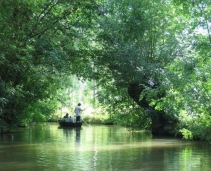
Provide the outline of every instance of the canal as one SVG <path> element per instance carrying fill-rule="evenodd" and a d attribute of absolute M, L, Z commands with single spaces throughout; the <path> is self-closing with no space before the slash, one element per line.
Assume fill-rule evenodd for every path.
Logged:
<path fill-rule="evenodd" d="M 43 124 L 25 128 L 21 128 L 7 135 L 0 135 L 0 171 L 207 171 L 211 170 L 211 146 L 204 142 L 198 142 L 181 140 L 172 138 L 158 137 L 153 137 L 150 133 L 138 132 L 130 132 L 121 126 L 84 125 L 80 128 L 75 128 L 63 129 L 58 127 L 57 123 L 47 123 Z"/>

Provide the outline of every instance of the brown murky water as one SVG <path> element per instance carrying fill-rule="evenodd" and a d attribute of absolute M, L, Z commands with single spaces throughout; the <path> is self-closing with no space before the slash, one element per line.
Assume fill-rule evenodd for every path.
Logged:
<path fill-rule="evenodd" d="M 68 129 L 59 128 L 56 123 L 48 123 L 24 129 L 20 129 L 9 135 L 4 135 L 0 136 L 0 171 L 211 171 L 211 146 L 203 142 L 196 142 L 167 138 L 157 138 L 153 137 L 149 134 L 142 132 L 130 133 L 125 128 L 116 126 L 88 126 L 84 124 L 81 129 L 72 128 Z"/>

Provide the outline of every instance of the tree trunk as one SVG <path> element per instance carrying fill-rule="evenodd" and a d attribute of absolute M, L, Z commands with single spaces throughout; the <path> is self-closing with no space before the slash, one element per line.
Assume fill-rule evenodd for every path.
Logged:
<path fill-rule="evenodd" d="M 167 118 L 165 116 L 165 112 L 163 111 L 158 111 L 150 106 L 149 105 L 145 98 L 144 98 L 140 100 L 140 96 L 142 92 L 144 89 L 144 87 L 139 85 L 138 83 L 131 83 L 129 87 L 128 88 L 128 93 L 131 98 L 141 107 L 145 109 L 145 111 L 150 111 L 146 113 L 148 113 L 150 118 L 151 118 L 152 124 L 151 123 L 151 128 L 153 135 L 162 135 L 171 134 L 164 129 L 164 128 L 169 122 Z"/>

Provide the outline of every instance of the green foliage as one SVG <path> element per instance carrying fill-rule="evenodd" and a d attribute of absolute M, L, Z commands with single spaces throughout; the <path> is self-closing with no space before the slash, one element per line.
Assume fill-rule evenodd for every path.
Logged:
<path fill-rule="evenodd" d="M 211 125 L 210 115 L 204 114 L 200 114 L 196 115 L 192 114 L 188 114 L 183 111 L 180 115 L 180 123 L 179 127 L 180 131 L 185 139 L 197 139 L 210 141 L 211 136 L 210 138 L 211 133 L 210 129 Z"/>
<path fill-rule="evenodd" d="M 180 131 L 182 134 L 184 139 L 188 140 L 193 139 L 193 137 L 192 132 L 184 128 L 185 129 L 181 129 Z"/>
<path fill-rule="evenodd" d="M 116 123 L 124 126 L 131 130 L 141 130 L 139 129 L 147 130 L 151 130 L 150 124 L 151 126 L 151 120 L 146 114 L 140 107 L 132 108 L 129 106 L 125 104 L 123 109 L 116 110 L 115 115 L 114 113 L 113 119 L 115 122 Z M 118 105 L 115 107 L 117 108 L 120 106 Z M 130 109 L 127 109 L 128 108 Z"/>
<path fill-rule="evenodd" d="M 73 1 L 69 2 L 65 1 L 37 1 L 32 3 L 31 1 L 10 1 L 1 1 L 1 7 L 0 20 L 2 24 L 0 27 L 1 31 L 0 56 L 0 110 L 1 130 L 6 131 L 12 126 L 18 125 L 23 123 L 46 120 L 58 107 L 57 97 L 59 92 L 57 91 L 60 86 L 61 76 L 65 76 L 71 72 L 71 68 L 75 72 L 73 68 L 75 61 L 78 65 L 78 61 L 73 59 L 77 56 L 76 52 L 78 48 L 75 43 L 83 33 L 78 31 L 82 28 L 87 27 L 90 16 L 96 5 L 94 1 L 86 2 L 81 3 L 77 1 Z M 67 49 L 64 45 L 65 43 L 73 46 Z"/>

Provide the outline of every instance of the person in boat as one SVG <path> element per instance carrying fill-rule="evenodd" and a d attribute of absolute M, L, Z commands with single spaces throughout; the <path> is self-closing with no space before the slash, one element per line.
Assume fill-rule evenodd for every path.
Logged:
<path fill-rule="evenodd" d="M 66 115 L 62 118 L 69 118 L 69 114 L 67 112 Z"/>
<path fill-rule="evenodd" d="M 71 116 L 69 118 L 69 122 L 73 122 L 73 120 Z"/>
<path fill-rule="evenodd" d="M 74 113 L 75 112 L 76 119 L 76 123 L 79 122 L 80 122 L 81 116 L 81 111 L 82 111 L 81 107 L 81 103 L 77 103 L 79 104 L 75 107 Z"/>
<path fill-rule="evenodd" d="M 70 122 L 72 118 L 71 119 L 71 115 L 69 118 L 69 113 L 66 113 L 65 117 L 64 115 L 64 121 L 66 122 Z"/>

